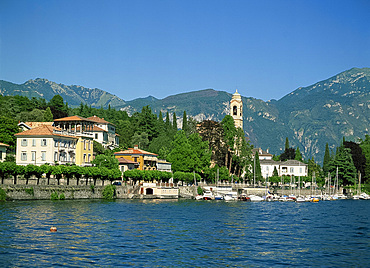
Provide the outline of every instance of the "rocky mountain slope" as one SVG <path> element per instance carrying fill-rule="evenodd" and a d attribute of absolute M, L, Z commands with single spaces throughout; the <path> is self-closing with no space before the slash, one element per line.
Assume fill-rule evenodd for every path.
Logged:
<path fill-rule="evenodd" d="M 370 122 L 370 68 L 354 68 L 310 86 L 299 88 L 279 100 L 265 102 L 259 99 L 242 97 L 244 108 L 244 128 L 246 135 L 254 146 L 269 149 L 272 154 L 280 154 L 283 149 L 287 136 L 291 146 L 299 147 L 305 158 L 314 156 L 316 160 L 322 161 L 326 142 L 333 149 L 340 144 L 343 137 L 349 140 L 356 140 L 369 134 Z M 55 94 L 59 94 L 71 105 L 78 105 L 82 102 L 95 107 L 105 107 L 109 105 L 126 111 L 130 114 L 141 110 L 143 106 L 150 105 L 154 113 L 161 111 L 164 115 L 167 111 L 172 115 L 175 111 L 179 121 L 177 125 L 181 126 L 182 116 L 184 110 L 198 121 L 209 119 L 220 121 L 229 111 L 229 102 L 232 95 L 226 92 L 209 89 L 174 95 L 161 99 L 157 99 L 151 96 L 126 102 L 118 97 L 98 89 L 90 89 L 79 86 L 68 86 L 52 82 L 45 79 L 35 79 L 19 85 L 4 81 L 0 81 L 0 93 L 4 95 L 22 95 L 30 97 L 42 97 L 49 101 Z"/>
<path fill-rule="evenodd" d="M 58 84 L 46 79 L 36 78 L 38 79 L 28 81 L 20 85 L 1 80 L 0 81 L 0 94 L 5 95 L 20 95 L 30 97 L 43 98 L 49 101 L 54 95 L 59 94 L 71 106 L 78 106 L 81 102 L 92 106 L 93 107 L 108 107 L 108 105 L 115 106 L 125 105 L 124 101 L 116 96 L 107 92 L 96 88 L 94 89 L 87 88 L 75 85 L 68 86 L 63 84 Z"/>
<path fill-rule="evenodd" d="M 310 158 L 314 156 L 316 160 L 322 161 L 326 143 L 333 149 L 341 143 L 343 137 L 355 141 L 359 138 L 364 138 L 365 134 L 369 134 L 370 122 L 370 68 L 354 68 L 322 81 L 318 82 L 311 86 L 299 88 L 281 99 L 265 102 L 259 99 L 242 97 L 244 108 L 244 128 L 246 135 L 254 146 L 269 150 L 272 154 L 280 154 L 284 147 L 287 136 L 291 146 L 299 147 L 305 158 Z M 150 105 L 155 113 L 176 112 L 177 116 L 181 117 L 184 110 L 191 116 L 198 120 L 210 119 L 220 121 L 229 111 L 229 102 L 232 95 L 225 92 L 209 89 L 170 96 L 161 100 L 152 97 L 130 101 L 120 108 L 130 113 L 140 111 L 143 105 Z M 181 118 L 179 118 L 179 125 L 181 125 Z"/>

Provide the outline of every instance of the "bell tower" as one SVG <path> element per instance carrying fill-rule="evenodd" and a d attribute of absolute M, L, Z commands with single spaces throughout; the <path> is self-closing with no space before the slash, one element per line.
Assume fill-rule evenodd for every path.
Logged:
<path fill-rule="evenodd" d="M 230 102 L 230 115 L 233 117 L 235 125 L 236 128 L 240 128 L 243 129 L 243 105 L 241 97 L 241 96 L 236 89 L 236 92 L 234 93 Z"/>

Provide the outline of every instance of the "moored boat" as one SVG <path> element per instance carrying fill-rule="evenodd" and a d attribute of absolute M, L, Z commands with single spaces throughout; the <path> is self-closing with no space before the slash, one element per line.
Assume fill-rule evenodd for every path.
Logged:
<path fill-rule="evenodd" d="M 258 202 L 263 201 L 265 200 L 261 197 L 256 195 L 251 195 L 249 196 L 250 200 L 250 201 L 254 202 Z"/>

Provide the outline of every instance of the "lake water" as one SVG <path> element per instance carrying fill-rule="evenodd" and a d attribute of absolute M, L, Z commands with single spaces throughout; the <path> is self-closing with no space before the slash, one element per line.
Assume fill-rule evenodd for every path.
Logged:
<path fill-rule="evenodd" d="M 244 267 L 299 266 L 304 267 L 370 267 L 370 201 L 347 200 L 313 203 L 275 202 L 265 202 L 261 203 L 182 200 L 167 201 L 159 200 L 118 200 L 113 202 L 94 200 L 66 200 L 64 201 L 20 201 L 0 203 L 0 267 L 127 267 Z M 57 227 L 58 231 L 54 233 L 50 232 L 51 225 Z"/>

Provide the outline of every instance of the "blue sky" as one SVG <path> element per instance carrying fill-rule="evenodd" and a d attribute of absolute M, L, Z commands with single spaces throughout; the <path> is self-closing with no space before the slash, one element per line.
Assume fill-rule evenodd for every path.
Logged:
<path fill-rule="evenodd" d="M 127 100 L 151 95 L 160 98 L 179 93 L 211 88 L 232 93 L 237 89 L 244 96 L 267 100 L 280 98 L 301 86 L 307 86 L 354 67 L 370 67 L 370 2 L 365 0 L 332 1 L 324 0 L 297 1 L 293 0 L 250 1 L 246 0 L 196 0 L 134 0 L 130 1 L 58 0 L 39 1 L 35 0 L 0 0 L 0 79 L 20 84 L 30 79 L 43 78 L 59 83 L 79 85 L 91 88 L 100 88 Z"/>

